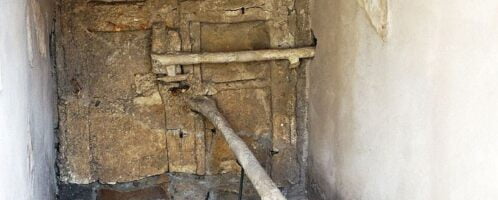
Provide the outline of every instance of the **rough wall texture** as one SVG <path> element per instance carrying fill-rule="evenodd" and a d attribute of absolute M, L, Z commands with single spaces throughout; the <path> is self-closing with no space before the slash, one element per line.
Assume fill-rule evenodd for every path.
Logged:
<path fill-rule="evenodd" d="M 386 41 L 379 37 L 364 10 L 354 0 L 316 0 L 313 12 L 313 28 L 318 40 L 318 51 L 310 70 L 310 115 L 311 121 L 310 140 L 313 180 L 326 195 L 327 199 L 498 199 L 498 185 L 497 132 L 498 70 L 497 47 L 498 39 L 497 2 L 492 0 L 481 1 L 477 3 L 463 0 L 419 1 L 402 0 L 389 2 L 389 35 Z"/>
<path fill-rule="evenodd" d="M 2 160 L 0 166 L 0 199 L 10 200 L 15 199 L 25 200 L 38 199 L 55 199 L 56 186 L 55 161 L 55 150 L 54 131 L 56 127 L 55 96 L 55 80 L 53 70 L 53 63 L 50 58 L 51 53 L 49 46 L 53 24 L 53 18 L 55 2 L 47 0 L 1 0 L 0 8 L 0 79 L 2 87 L 0 91 L 0 156 Z"/>
<path fill-rule="evenodd" d="M 217 175 L 240 170 L 224 139 L 210 124 L 188 108 L 184 99 L 193 95 L 210 94 L 217 100 L 220 108 L 238 133 L 247 143 L 280 186 L 288 186 L 303 183 L 303 150 L 298 150 L 305 139 L 297 134 L 302 134 L 302 113 L 296 114 L 298 99 L 298 83 L 301 87 L 304 75 L 298 78 L 296 69 L 289 69 L 287 61 L 198 65 L 192 66 L 159 66 L 150 60 L 151 53 L 159 54 L 181 52 L 214 52 L 293 47 L 311 45 L 311 37 L 307 1 L 297 0 L 248 1 L 244 0 L 231 1 L 217 0 L 194 1 L 158 0 L 136 1 L 83 1 L 61 0 L 59 9 L 61 41 L 59 47 L 63 54 L 59 59 L 63 64 L 58 65 L 61 126 L 60 165 L 62 181 L 82 184 L 98 181 L 104 183 L 127 182 L 167 172 L 177 172 L 201 175 Z M 170 81 L 176 77 L 186 77 L 180 81 Z"/>

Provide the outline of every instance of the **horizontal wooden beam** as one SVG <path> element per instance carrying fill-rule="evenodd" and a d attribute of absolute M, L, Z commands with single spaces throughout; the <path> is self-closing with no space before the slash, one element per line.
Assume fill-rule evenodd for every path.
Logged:
<path fill-rule="evenodd" d="M 191 53 L 169 54 L 158 55 L 154 54 L 151 55 L 152 59 L 162 65 L 192 65 L 206 63 L 221 63 L 244 62 L 266 61 L 275 60 L 289 60 L 291 67 L 298 67 L 295 65 L 299 65 L 299 59 L 304 58 L 310 58 L 315 56 L 315 47 L 303 47 L 305 48 L 283 49 L 255 50 L 247 51 L 228 52 L 200 53 Z"/>

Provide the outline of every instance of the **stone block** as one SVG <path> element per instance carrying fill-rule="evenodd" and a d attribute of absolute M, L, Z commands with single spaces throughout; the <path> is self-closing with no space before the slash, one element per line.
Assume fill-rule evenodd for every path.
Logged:
<path fill-rule="evenodd" d="M 71 98 L 66 100 L 63 105 L 59 105 L 61 130 L 59 136 L 60 144 L 59 165 L 61 181 L 65 182 L 81 184 L 87 184 L 95 181 L 95 179 L 92 164 L 93 166 L 90 138 L 88 112 L 88 105 L 87 105 L 75 98 Z"/>
<path fill-rule="evenodd" d="M 297 150 L 296 113 L 296 95 L 297 77 L 294 70 L 290 69 L 285 61 L 277 61 L 272 68 L 272 82 L 271 86 L 272 96 L 272 119 L 273 126 L 272 149 L 273 153 L 272 160 L 272 169 L 271 174 L 274 181 L 280 186 L 287 186 L 298 183 L 299 179 L 299 167 L 297 159 Z"/>
<path fill-rule="evenodd" d="M 166 118 L 167 140 L 168 145 L 169 167 L 171 172 L 178 172 L 198 174 L 203 175 L 205 172 L 205 147 L 204 130 L 202 118 L 191 111 L 184 99 L 187 94 L 191 94 L 192 90 L 189 85 L 165 84 L 161 86 L 161 94 L 164 101 L 164 109 L 167 114 Z"/>
<path fill-rule="evenodd" d="M 271 149 L 271 100 L 269 90 L 261 89 L 243 89 L 241 90 L 232 90 L 219 92 L 214 96 L 220 110 L 225 116 L 232 127 L 245 142 L 255 155 L 263 166 L 267 166 L 270 158 L 269 153 Z M 223 137 L 222 134 L 217 132 L 213 127 L 206 130 L 208 148 L 207 165 L 209 174 L 216 174 L 239 171 L 240 169 L 237 164 L 234 156 Z"/>
<path fill-rule="evenodd" d="M 156 187 L 145 188 L 137 190 L 131 191 L 120 191 L 109 189 L 103 189 L 99 190 L 97 199 L 102 200 L 169 200 L 167 193 L 167 192 L 160 187 L 158 186 L 154 186 Z"/>
<path fill-rule="evenodd" d="M 268 48 L 270 40 L 266 27 L 265 22 L 261 21 L 257 21 L 255 22 L 248 22 L 232 24 L 219 24 L 201 23 L 201 50 L 205 52 L 222 52 L 247 50 L 264 49 Z M 258 79 L 269 78 L 269 66 L 267 62 L 254 62 L 252 63 L 238 63 L 216 64 L 205 64 L 202 66 L 203 72 L 203 81 L 218 82 L 225 82 Z"/>
<path fill-rule="evenodd" d="M 99 181 L 103 183 L 128 182 L 152 175 L 160 174 L 166 172 L 168 168 L 168 162 L 166 144 L 166 136 L 164 128 L 155 128 L 125 113 L 110 113 L 98 110 L 94 110 L 90 116 L 90 120 L 92 121 L 91 130 L 96 136 L 93 144 L 95 149 L 94 155 L 95 157 L 95 165 L 97 165 Z"/>
<path fill-rule="evenodd" d="M 178 15 L 176 0 L 170 0 L 166 1 L 160 0 L 136 1 L 130 1 L 120 0 L 122 1 L 113 1 L 114 3 L 108 1 L 93 1 L 85 8 L 85 12 L 87 20 L 83 21 L 90 31 L 101 32 L 109 32 L 132 31 L 143 30 L 150 29 L 155 21 L 164 21 L 168 27 L 176 27 L 176 22 Z M 114 4 L 117 2 L 120 4 Z"/>

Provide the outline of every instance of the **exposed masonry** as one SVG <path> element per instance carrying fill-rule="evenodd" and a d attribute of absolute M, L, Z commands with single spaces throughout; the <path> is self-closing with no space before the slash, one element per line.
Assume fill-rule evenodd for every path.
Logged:
<path fill-rule="evenodd" d="M 304 178 L 306 133 L 305 122 L 306 111 L 304 90 L 306 61 L 299 67 L 290 69 L 288 60 L 239 63 L 164 65 L 152 62 L 151 55 L 167 55 L 181 52 L 186 53 L 224 52 L 290 48 L 309 46 L 313 43 L 309 26 L 308 1 L 295 0 L 239 0 L 235 1 L 217 0 L 192 1 L 160 0 L 118 0 L 84 1 L 60 0 L 58 13 L 60 33 L 58 64 L 60 128 L 61 126 L 59 165 L 62 183 L 86 184 L 96 182 L 107 184 L 129 182 L 164 173 L 183 173 L 214 177 L 232 173 L 239 173 L 240 169 L 233 154 L 224 140 L 212 124 L 190 110 L 184 99 L 196 95 L 211 95 L 219 104 L 219 108 L 276 183 L 286 191 L 294 190 L 305 182 Z"/>

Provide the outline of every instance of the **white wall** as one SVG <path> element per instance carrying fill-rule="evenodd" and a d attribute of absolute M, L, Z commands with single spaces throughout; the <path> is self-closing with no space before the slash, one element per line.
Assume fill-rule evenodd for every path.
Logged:
<path fill-rule="evenodd" d="M 55 191 L 55 152 L 54 145 L 55 107 L 54 78 L 51 72 L 51 65 L 48 49 L 53 5 L 47 0 L 0 0 L 0 77 L 2 88 L 0 92 L 0 200 L 16 200 L 33 199 L 47 200 L 54 199 Z"/>
<path fill-rule="evenodd" d="M 465 0 L 389 0 L 389 36 L 383 42 L 369 22 L 366 12 L 354 0 L 315 0 L 313 22 L 314 31 L 318 39 L 318 54 L 310 68 L 311 172 L 313 180 L 330 199 L 370 199 L 374 200 L 391 199 L 498 199 L 498 0 L 469 1 Z"/>

